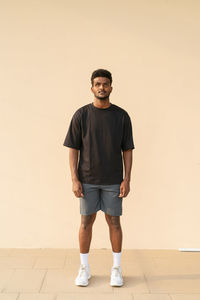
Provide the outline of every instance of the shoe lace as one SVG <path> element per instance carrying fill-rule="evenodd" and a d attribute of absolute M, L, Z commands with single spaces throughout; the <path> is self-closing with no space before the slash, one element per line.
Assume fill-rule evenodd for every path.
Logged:
<path fill-rule="evenodd" d="M 118 277 L 121 276 L 121 275 L 119 267 L 113 267 L 112 270 L 112 276 Z"/>
<path fill-rule="evenodd" d="M 80 277 L 86 276 L 85 275 L 86 272 L 87 274 L 86 270 L 86 267 L 82 265 L 81 264 L 80 271 Z"/>

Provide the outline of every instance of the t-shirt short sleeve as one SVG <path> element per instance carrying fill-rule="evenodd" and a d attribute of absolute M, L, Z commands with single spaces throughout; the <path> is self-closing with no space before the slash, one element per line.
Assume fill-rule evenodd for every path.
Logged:
<path fill-rule="evenodd" d="M 67 134 L 64 141 L 63 145 L 70 148 L 74 148 L 80 150 L 81 146 L 81 122 L 80 113 L 77 111 L 76 111 L 73 116 L 71 120 Z"/>
<path fill-rule="evenodd" d="M 122 141 L 121 148 L 123 151 L 131 149 L 134 149 L 135 147 L 133 139 L 132 129 L 132 125 L 130 117 L 127 112 L 126 112 L 124 116 L 123 136 Z"/>

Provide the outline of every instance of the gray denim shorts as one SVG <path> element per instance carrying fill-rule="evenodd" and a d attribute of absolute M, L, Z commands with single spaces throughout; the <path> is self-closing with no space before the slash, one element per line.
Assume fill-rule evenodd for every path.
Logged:
<path fill-rule="evenodd" d="M 122 215 L 122 199 L 124 199 L 117 196 L 120 194 L 120 184 L 105 185 L 101 185 L 91 184 L 82 183 L 83 192 L 84 196 L 80 198 L 80 214 L 83 215 L 90 215 L 97 212 L 97 211 L 101 210 L 105 213 L 112 216 L 118 216 Z"/>

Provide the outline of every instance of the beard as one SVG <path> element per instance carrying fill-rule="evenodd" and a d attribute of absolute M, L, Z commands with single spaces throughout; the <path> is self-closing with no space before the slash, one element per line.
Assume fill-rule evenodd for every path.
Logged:
<path fill-rule="evenodd" d="M 109 92 L 108 94 L 102 97 L 97 94 L 94 96 L 98 99 L 104 101 L 108 99 L 110 94 Z"/>
<path fill-rule="evenodd" d="M 108 96 L 102 97 L 96 96 L 96 98 L 103 101 L 104 100 L 106 100 L 110 97 Z"/>

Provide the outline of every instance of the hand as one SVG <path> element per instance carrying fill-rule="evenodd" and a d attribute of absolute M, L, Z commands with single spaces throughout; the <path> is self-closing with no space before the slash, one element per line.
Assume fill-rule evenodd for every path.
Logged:
<path fill-rule="evenodd" d="M 125 179 L 121 182 L 120 189 L 120 194 L 117 196 L 121 198 L 123 197 L 126 197 L 130 191 L 130 181 Z"/>
<path fill-rule="evenodd" d="M 80 181 L 78 180 L 74 180 L 72 184 L 72 190 L 74 193 L 76 197 L 81 198 L 79 197 L 84 197 L 83 191 L 82 189 L 82 185 Z"/>

